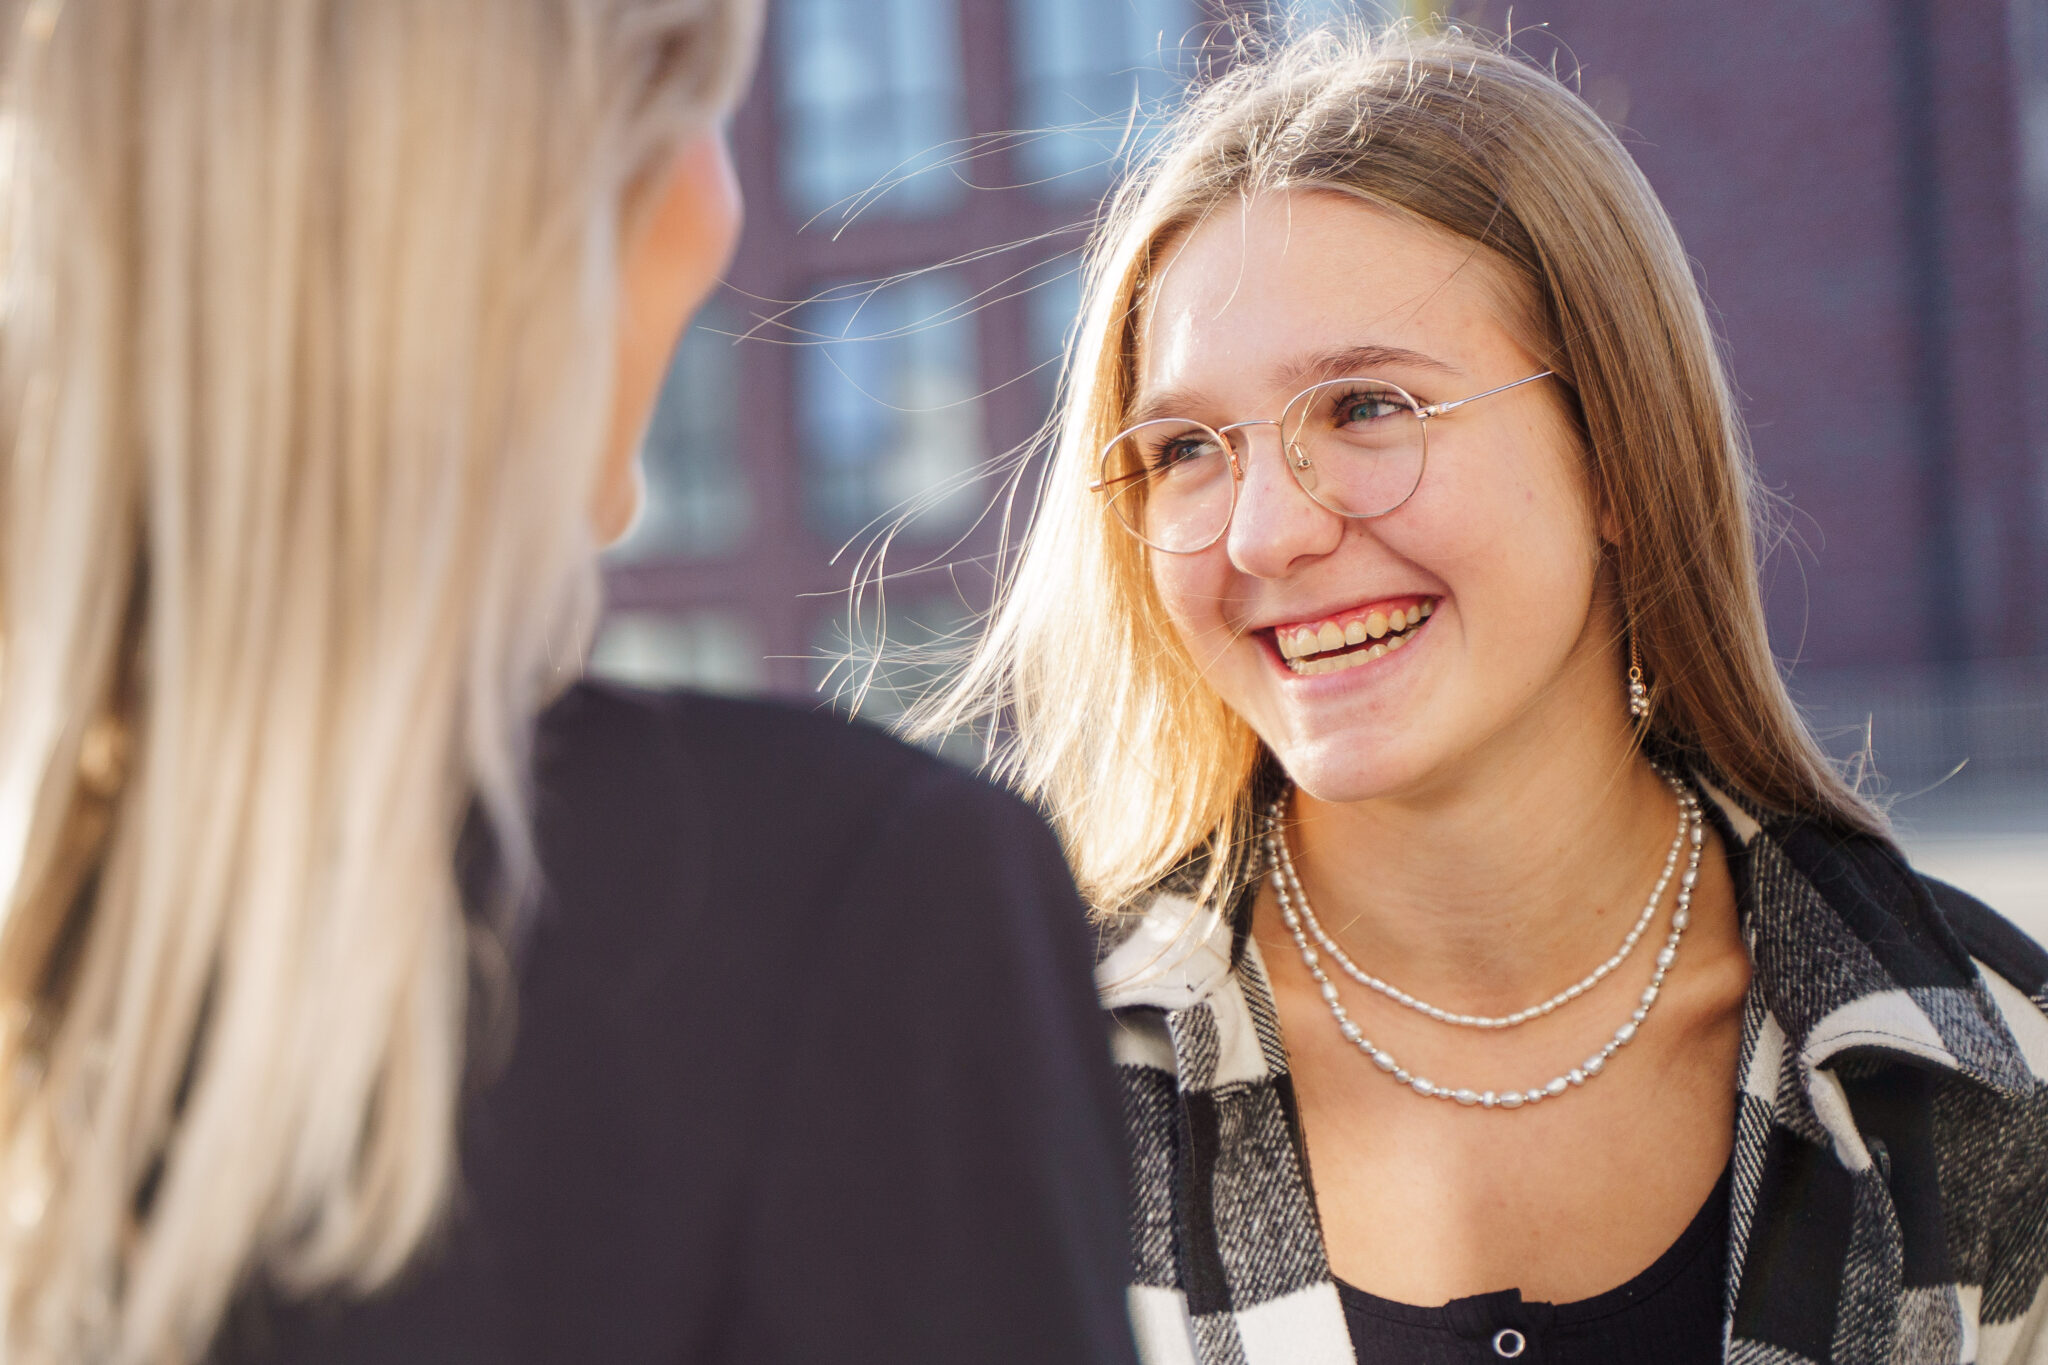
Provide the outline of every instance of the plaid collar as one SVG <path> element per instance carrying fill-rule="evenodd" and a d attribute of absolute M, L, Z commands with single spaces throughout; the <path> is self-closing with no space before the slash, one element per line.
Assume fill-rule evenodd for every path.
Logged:
<path fill-rule="evenodd" d="M 1941 913 L 1928 886 L 1891 846 L 1868 838 L 1835 834 L 1807 822 L 1766 816 L 1705 782 L 1701 784 L 1727 847 L 1754 969 L 1752 990 L 1765 1010 L 1784 1032 L 1803 1066 L 1818 1068 L 1850 1054 L 1946 1069 L 2009 1097 L 2029 1091 L 2033 1075 L 1972 957 Z"/>
<path fill-rule="evenodd" d="M 1702 780 L 1703 804 L 1724 838 L 1754 972 L 1744 1009 L 1731 1213 L 1726 1336 L 1731 1359 L 1976 1361 L 1992 1325 L 2026 1313 L 2048 1260 L 2048 1226 L 2036 1226 L 2026 1243 L 2041 1266 L 2002 1281 L 1988 1260 L 1996 1212 L 1944 1210 L 1981 1132 L 1936 1122 L 1933 1094 L 1945 1084 L 1979 1092 L 1980 1128 L 2030 1113 L 2022 1161 L 1986 1181 L 2038 1202 L 2048 1190 L 2048 1020 L 2048 956 L 2011 978 L 1981 972 L 1929 887 L 1888 844 L 1764 813 Z M 1246 895 L 1231 916 L 1164 894 L 1097 968 L 1103 1002 L 1123 1023 L 1116 1039 L 1128 1086 L 1164 1085 L 1163 1097 L 1132 1094 L 1179 1134 L 1171 1157 L 1155 1161 L 1137 1130 L 1134 1317 L 1149 1360 L 1349 1365 L 1353 1356 L 1307 1186 L 1284 1045 L 1258 951 L 1245 929 Z M 1265 1216 L 1251 1239 L 1230 1225 L 1229 1187 L 1255 1178 Z M 1840 1267 L 1834 1283 L 1813 1283 L 1815 1265 Z M 1160 1355 L 1159 1340 L 1188 1343 Z"/>

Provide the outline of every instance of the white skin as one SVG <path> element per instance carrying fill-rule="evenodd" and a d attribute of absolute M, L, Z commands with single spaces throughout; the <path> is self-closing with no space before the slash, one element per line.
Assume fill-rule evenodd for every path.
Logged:
<path fill-rule="evenodd" d="M 1256 428 L 1234 518 L 1223 541 L 1196 555 L 1149 557 L 1172 626 L 1222 698 L 1255 729 L 1297 785 L 1290 839 L 1304 887 L 1318 915 L 1355 961 L 1420 998 L 1462 1013 L 1506 1014 L 1551 996 L 1609 956 L 1644 903 L 1678 825 L 1675 799 L 1632 744 L 1608 569 L 1615 531 L 1595 504 L 1561 382 L 1545 379 L 1431 421 L 1425 477 L 1406 504 L 1377 519 L 1345 519 L 1310 500 L 1281 461 L 1272 427 Z M 1521 1111 L 1467 1109 L 1400 1089 L 1341 1037 L 1266 888 L 1255 907 L 1254 934 L 1275 989 L 1331 1263 L 1338 1277 L 1384 1297 L 1421 1305 L 1513 1287 L 1533 1299 L 1566 1302 L 1609 1290 L 1644 1269 L 1675 1240 L 1710 1192 L 1731 1151 L 1740 1005 L 1749 974 L 1724 857 L 1711 833 L 1682 953 L 1640 1034 L 1585 1088 Z M 1505 273 L 1472 245 L 1338 193 L 1294 190 L 1224 207 L 1166 244 L 1140 344 L 1137 406 L 1169 393 L 1175 414 L 1218 425 L 1273 416 L 1307 382 L 1363 375 L 1397 382 L 1424 404 L 1459 399 L 1542 371 L 1507 322 Z M 1510 1031 L 1450 1029 L 1344 980 L 1343 1001 L 1364 1032 L 1419 1076 L 1482 1090 L 1538 1086 L 1594 1053 L 1635 1006 L 1669 922 L 1670 897 L 1629 962 L 1572 1006 Z M 1434 608 L 1403 649 L 1346 671 L 1299 677 L 1281 660 L 1273 630 L 1368 606 L 1425 602 Z M 1383 348 L 1368 362 L 1315 362 L 1358 347 Z"/>
<path fill-rule="evenodd" d="M 737 240 L 743 208 L 723 130 L 711 128 L 687 140 L 653 178 L 637 188 L 620 254 L 616 376 L 611 427 L 590 510 L 592 528 L 600 544 L 615 542 L 630 526 L 642 498 L 638 453 L 671 356 L 685 326 L 723 274 Z"/>

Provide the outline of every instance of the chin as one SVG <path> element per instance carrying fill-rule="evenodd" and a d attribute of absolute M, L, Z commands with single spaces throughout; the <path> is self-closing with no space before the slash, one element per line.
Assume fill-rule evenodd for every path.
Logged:
<path fill-rule="evenodd" d="M 1272 746 L 1285 773 L 1305 795 L 1324 803 L 1353 803 L 1385 798 L 1413 788 L 1435 767 L 1414 745 L 1395 742 L 1363 740 L 1354 735 L 1335 735 L 1297 743 Z"/>

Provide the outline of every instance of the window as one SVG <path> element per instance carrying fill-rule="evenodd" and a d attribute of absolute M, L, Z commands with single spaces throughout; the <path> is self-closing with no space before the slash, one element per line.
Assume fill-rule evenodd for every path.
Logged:
<path fill-rule="evenodd" d="M 691 686 L 714 692 L 741 693 L 758 691 L 765 683 L 762 645 L 752 628 L 738 616 L 710 609 L 674 615 L 640 611 L 612 613 L 605 621 L 592 652 L 589 669 L 593 675 L 620 682 L 649 686 Z"/>
<path fill-rule="evenodd" d="M 949 207 L 964 189 L 958 179 L 937 166 L 950 154 L 946 145 L 966 135 L 954 0 L 782 0 L 777 33 L 781 72 L 782 165 L 787 198 L 804 218 L 828 211 L 868 192 L 886 188 L 869 212 L 900 214 L 926 213 Z"/>
<path fill-rule="evenodd" d="M 1048 410 L 1054 400 L 1069 344 L 1079 323 L 1079 311 L 1082 305 L 1081 264 L 1075 256 L 1066 256 L 1049 263 L 1032 284 L 1027 300 L 1027 335 L 1030 345 L 1034 384 Z"/>
<path fill-rule="evenodd" d="M 1134 132 L 1143 137 L 1148 119 L 1183 83 L 1182 43 L 1199 36 L 1200 15 L 1193 0 L 1023 0 L 1010 6 L 1021 88 L 1020 125 L 1031 131 L 1017 149 L 1021 170 L 1032 179 L 1054 181 L 1076 193 L 1099 193 L 1135 108 L 1139 117 Z"/>
<path fill-rule="evenodd" d="M 844 287 L 826 292 L 802 310 L 800 328 L 810 341 L 796 349 L 794 406 L 807 517 L 818 532 L 830 540 L 848 540 L 881 519 L 915 511 L 909 532 L 927 537 L 959 531 L 970 521 L 981 503 L 975 472 L 984 458 L 976 333 L 965 295 L 950 277 L 930 273 L 876 288 Z"/>
<path fill-rule="evenodd" d="M 1298 29 L 1305 30 L 1324 25 L 1341 25 L 1347 22 L 1361 22 L 1374 26 L 1384 25 L 1420 9 L 1425 15 L 1438 7 L 1433 5 L 1416 6 L 1407 0 L 1274 0 L 1271 7 L 1275 16 L 1291 23 Z"/>
<path fill-rule="evenodd" d="M 837 707 L 882 725 L 896 720 L 917 700 L 940 689 L 954 678 L 966 644 L 978 630 L 979 618 L 956 595 L 948 593 L 910 598 L 898 588 L 864 596 L 857 621 L 843 609 L 819 619 L 813 632 L 812 676 L 820 693 Z M 976 768 L 988 755 L 978 735 L 955 731 L 930 747 L 943 756 Z"/>
<path fill-rule="evenodd" d="M 679 343 L 651 419 L 641 455 L 646 489 L 640 516 L 627 535 L 608 553 L 614 563 L 666 558 L 714 556 L 731 552 L 747 540 L 753 507 L 737 434 L 737 358 L 731 336 L 723 334 L 714 315 L 707 312 Z"/>

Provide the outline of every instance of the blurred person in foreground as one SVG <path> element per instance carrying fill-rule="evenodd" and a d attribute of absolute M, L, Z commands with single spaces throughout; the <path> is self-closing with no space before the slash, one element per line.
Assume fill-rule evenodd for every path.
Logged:
<path fill-rule="evenodd" d="M 1098 972 L 1123 1068 L 1134 1172 L 1134 1317 L 1146 1361 L 1244 1365 L 1416 1365 L 1420 1362 L 2048 1361 L 2048 955 L 1985 907 L 1907 867 L 1878 812 L 1827 763 L 1773 668 L 1757 586 L 1753 471 L 1705 308 L 1672 225 L 1614 133 L 1551 73 L 1474 37 L 1396 31 L 1385 36 L 1318 34 L 1246 59 L 1195 96 L 1095 238 L 1059 445 L 1016 577 L 961 688 L 924 715 L 942 730 L 994 711 L 1014 723 L 1006 772 L 1054 812 L 1085 892 L 1124 934 Z"/>
<path fill-rule="evenodd" d="M 1116 1097 L 1094 1012 L 1077 901 L 1051 834 L 1015 799 L 867 729 L 762 705 L 573 685 L 597 595 L 596 553 L 633 515 L 635 446 L 676 337 L 727 261 L 740 213 L 720 124 L 742 84 L 759 18 L 752 0 L 44 0 L 7 6 L 0 506 L 0 848 L 4 853 L 0 1356 L 15 1365 L 232 1362 L 1126 1361 Z"/>

